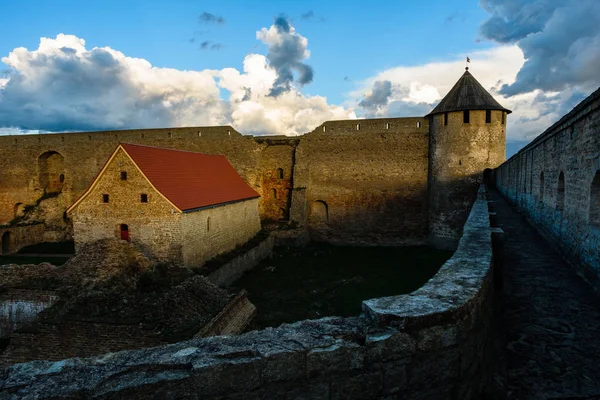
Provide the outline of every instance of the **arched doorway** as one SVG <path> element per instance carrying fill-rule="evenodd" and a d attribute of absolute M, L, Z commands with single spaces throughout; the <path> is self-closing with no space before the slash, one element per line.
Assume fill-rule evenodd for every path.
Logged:
<path fill-rule="evenodd" d="M 484 184 L 491 187 L 494 185 L 494 174 L 492 169 L 487 168 L 487 169 L 484 170 L 483 175 Z"/>
<path fill-rule="evenodd" d="M 311 212 L 312 219 L 316 222 L 321 222 L 328 223 L 328 206 L 325 201 L 317 200 L 312 203 Z"/>
<path fill-rule="evenodd" d="M 128 224 L 121 224 L 120 227 L 120 237 L 121 239 L 129 242 L 130 240 Z"/>
<path fill-rule="evenodd" d="M 8 254 L 10 253 L 11 247 L 11 240 L 10 233 L 11 232 L 7 231 L 3 233 L 2 238 L 2 253 L 3 255 Z"/>
<path fill-rule="evenodd" d="M 65 177 L 64 168 L 64 159 L 62 155 L 55 151 L 48 151 L 39 156 L 38 161 L 39 186 L 47 193 L 58 193 L 62 191 Z"/>

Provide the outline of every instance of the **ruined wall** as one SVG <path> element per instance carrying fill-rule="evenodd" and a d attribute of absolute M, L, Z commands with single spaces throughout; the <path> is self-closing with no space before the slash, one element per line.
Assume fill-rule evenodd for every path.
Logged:
<path fill-rule="evenodd" d="M 455 249 L 470 206 L 474 200 L 478 186 L 482 181 L 482 173 L 487 168 L 495 168 L 505 161 L 506 113 L 502 111 L 491 110 L 491 123 L 486 123 L 486 110 L 470 110 L 469 115 L 469 122 L 465 124 L 463 111 L 435 115 L 431 117 L 429 187 L 429 235 L 431 244 L 440 248 Z"/>
<path fill-rule="evenodd" d="M 292 220 L 308 227 L 312 239 L 337 243 L 367 245 L 397 245 L 422 243 L 426 241 L 427 227 L 428 121 L 423 118 L 400 118 L 348 121 L 329 121 L 303 137 L 296 150 L 294 173 L 294 189 L 292 203 Z"/>
<path fill-rule="evenodd" d="M 9 398 L 73 398 L 83 395 L 100 399 L 182 398 L 227 399 L 411 399 L 478 399 L 496 394 L 494 383 L 491 316 L 493 309 L 492 239 L 485 193 L 480 192 L 467 221 L 457 250 L 453 256 L 425 286 L 410 294 L 369 300 L 363 303 L 364 316 L 349 318 L 328 318 L 306 321 L 239 335 L 196 339 L 158 348 L 123 352 L 84 360 L 64 360 L 56 363 L 39 361 L 25 365 L 15 365 L 1 372 L 0 395 Z"/>
<path fill-rule="evenodd" d="M 181 214 L 181 244 L 184 265 L 191 267 L 199 267 L 211 258 L 234 249 L 238 246 L 242 245 L 255 236 L 261 229 L 260 220 L 258 212 L 258 199 L 250 199 L 219 206 Z"/>
<path fill-rule="evenodd" d="M 22 248 L 37 243 L 44 242 L 44 233 L 45 229 L 43 224 L 38 223 L 38 224 L 19 226 L 12 226 L 0 227 L 0 237 L 2 241 L 2 245 L 0 248 L 0 255 L 4 255 L 16 252 Z"/>
<path fill-rule="evenodd" d="M 282 139 L 278 140 L 258 139 L 257 141 L 265 146 L 261 152 L 260 163 L 262 197 L 260 214 L 262 219 L 276 221 L 285 221 L 289 220 L 289 213 L 292 197 L 294 160 L 295 156 L 295 150 L 298 140 L 289 139 L 287 140 Z"/>
<path fill-rule="evenodd" d="M 51 291 L 20 289 L 16 289 L 12 288 L 0 294 L 0 338 L 8 337 L 13 331 L 34 321 L 38 313 L 52 305 L 58 298 L 57 294 Z"/>
<path fill-rule="evenodd" d="M 600 88 L 506 162 L 495 171 L 495 181 L 499 191 L 518 207 L 527 218 L 575 267 L 591 284 L 600 290 L 600 196 Z"/>
<path fill-rule="evenodd" d="M 124 151 L 120 149 L 111 162 L 107 165 L 103 175 L 92 189 L 69 214 L 73 222 L 75 244 L 77 252 L 84 244 L 107 238 L 121 238 L 120 228 L 122 224 L 127 225 L 130 241 L 147 254 L 161 260 L 182 261 L 182 245 L 181 214 L 177 212 L 173 213 L 173 206 L 151 186 Z M 147 194 L 148 203 L 141 203 L 141 194 Z M 121 180 L 121 172 L 127 172 L 127 180 Z M 103 195 L 108 195 L 108 203 L 103 202 Z"/>

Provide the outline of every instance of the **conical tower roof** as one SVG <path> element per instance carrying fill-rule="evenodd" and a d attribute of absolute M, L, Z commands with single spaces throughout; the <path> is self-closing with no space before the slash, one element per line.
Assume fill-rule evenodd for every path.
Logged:
<path fill-rule="evenodd" d="M 501 110 L 511 114 L 511 111 L 500 105 L 492 96 L 473 76 L 467 69 L 462 76 L 448 93 L 441 101 L 427 116 L 447 112 L 467 110 Z"/>

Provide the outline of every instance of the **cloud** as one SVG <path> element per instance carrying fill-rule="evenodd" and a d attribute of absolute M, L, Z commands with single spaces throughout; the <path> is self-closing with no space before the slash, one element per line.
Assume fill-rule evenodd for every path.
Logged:
<path fill-rule="evenodd" d="M 303 60 L 308 59 L 310 55 L 308 48 L 308 40 L 304 37 L 298 34 L 288 19 L 284 16 L 277 16 L 273 24 L 269 29 L 263 28 L 256 34 L 257 38 L 267 45 L 268 52 L 266 56 L 269 62 L 269 66 L 276 71 L 277 77 L 271 89 L 269 95 L 275 97 L 290 91 L 294 82 L 303 85 L 312 82 L 314 73 L 312 67 L 304 63 Z M 294 71 L 298 77 L 294 77 Z"/>
<path fill-rule="evenodd" d="M 375 109 L 380 108 L 387 105 L 389 99 L 392 93 L 391 88 L 392 86 L 390 80 L 386 80 L 382 81 L 375 81 L 371 90 L 371 92 L 366 95 L 364 99 L 360 101 L 359 106 L 360 106 L 366 109 Z"/>
<path fill-rule="evenodd" d="M 198 22 L 201 24 L 223 24 L 225 23 L 225 19 L 221 16 L 216 15 L 208 12 L 203 12 L 198 18 Z"/>
<path fill-rule="evenodd" d="M 216 43 L 209 40 L 205 41 L 203 41 L 200 45 L 200 49 L 203 50 L 219 50 L 223 48 L 225 46 L 224 45 L 220 43 Z"/>
<path fill-rule="evenodd" d="M 269 95 L 279 78 L 279 70 L 275 69 L 263 54 L 250 54 L 244 59 L 244 71 L 232 68 L 217 70 L 183 71 L 170 68 L 157 68 L 144 59 L 130 57 L 109 47 L 87 49 L 84 40 L 75 36 L 61 34 L 54 38 L 42 38 L 37 49 L 16 48 L 1 60 L 10 68 L 0 78 L 0 133 L 17 134 L 33 130 L 56 131 L 75 131 L 231 124 L 243 133 L 296 135 L 310 131 L 325 120 L 355 118 L 352 109 L 329 104 L 324 96 L 304 96 L 291 81 L 289 87 L 276 98 Z"/>
<path fill-rule="evenodd" d="M 600 75 L 597 70 L 600 63 L 600 0 L 579 0 L 566 3 L 564 0 L 480 0 L 481 5 L 492 16 L 482 24 L 480 31 L 482 36 L 502 44 L 516 44 L 523 51 L 526 61 L 517 75 L 514 83 L 502 85 L 499 92 L 504 95 L 511 96 L 531 92 L 535 90 L 552 91 L 573 90 L 587 94 L 600 85 Z"/>

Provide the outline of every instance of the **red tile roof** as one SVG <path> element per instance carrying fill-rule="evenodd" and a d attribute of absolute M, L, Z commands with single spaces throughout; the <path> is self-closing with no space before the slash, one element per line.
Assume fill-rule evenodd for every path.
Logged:
<path fill-rule="evenodd" d="M 244 181 L 224 156 L 218 155 L 209 155 L 200 153 L 129 144 L 120 144 L 126 152 L 130 156 L 156 189 L 182 211 L 189 210 L 236 201 L 260 197 L 261 196 Z"/>

